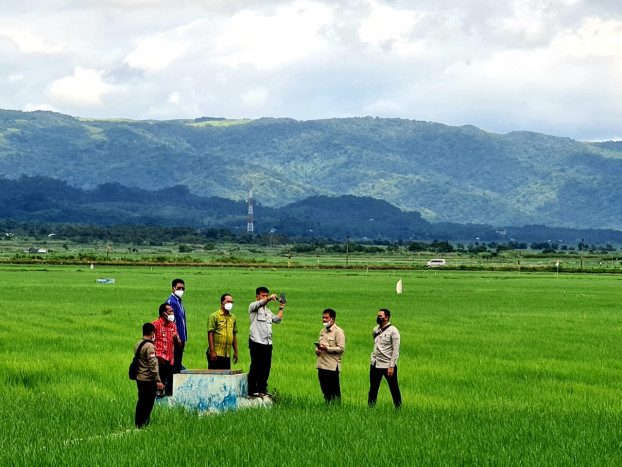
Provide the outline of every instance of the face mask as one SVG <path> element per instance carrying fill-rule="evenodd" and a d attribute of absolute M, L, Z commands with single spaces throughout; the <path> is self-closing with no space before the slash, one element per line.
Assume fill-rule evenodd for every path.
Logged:
<path fill-rule="evenodd" d="M 155 333 L 151 339 L 152 342 L 155 342 L 155 338 L 156 340 L 155 335 Z"/>
<path fill-rule="evenodd" d="M 227 303 L 224 305 L 224 309 L 227 311 L 231 311 L 233 309 L 233 305 L 235 304 L 232 303 Z"/>
<path fill-rule="evenodd" d="M 328 322 L 324 322 L 323 325 L 327 330 L 332 324 L 332 320 Z"/>
<path fill-rule="evenodd" d="M 182 298 L 182 297 L 184 293 L 184 291 L 182 290 L 175 290 L 174 293 L 178 298 Z"/>
<path fill-rule="evenodd" d="M 376 321 L 378 325 L 382 325 L 382 324 L 384 321 L 384 319 L 380 317 L 377 317 Z"/>
<path fill-rule="evenodd" d="M 169 322 L 173 322 L 175 318 L 174 315 L 167 315 L 167 318 Z"/>

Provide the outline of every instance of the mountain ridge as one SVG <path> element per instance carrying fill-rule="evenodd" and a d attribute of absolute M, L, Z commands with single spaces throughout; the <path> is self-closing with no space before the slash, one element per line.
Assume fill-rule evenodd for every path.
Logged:
<path fill-rule="evenodd" d="M 13 180 L 23 175 L 54 177 L 87 190 L 109 182 L 153 191 L 183 184 L 194 194 L 243 201 L 252 185 L 256 199 L 267 207 L 281 207 L 312 196 L 354 196 L 381 199 L 405 211 L 420 212 L 424 219 L 433 222 L 481 223 L 495 225 L 542 224 L 573 228 L 601 228 L 622 229 L 620 176 L 622 172 L 622 145 L 617 142 L 590 143 L 532 132 L 514 131 L 503 135 L 487 132 L 470 125 L 455 127 L 433 122 L 365 117 L 303 121 L 274 118 L 230 122 L 220 119 L 149 121 L 83 119 L 46 111 L 28 112 L 0 110 L 0 173 Z"/>

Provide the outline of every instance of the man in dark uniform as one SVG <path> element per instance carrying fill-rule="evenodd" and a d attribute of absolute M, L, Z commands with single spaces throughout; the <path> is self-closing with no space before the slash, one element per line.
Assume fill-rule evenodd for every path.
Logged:
<path fill-rule="evenodd" d="M 138 429 L 149 424 L 150 417 L 158 390 L 164 390 L 164 386 L 160 379 L 158 364 L 154 343 L 156 331 L 154 325 L 146 322 L 143 326 L 143 338 L 135 345 L 134 350 L 135 356 L 140 345 L 141 347 L 138 356 L 138 372 L 136 381 L 138 392 L 138 401 L 136 406 L 135 419 L 135 424 Z"/>

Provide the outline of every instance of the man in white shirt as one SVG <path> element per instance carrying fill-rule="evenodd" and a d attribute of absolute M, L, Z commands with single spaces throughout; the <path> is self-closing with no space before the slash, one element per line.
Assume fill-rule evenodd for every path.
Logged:
<path fill-rule="evenodd" d="M 270 295 L 269 290 L 265 287 L 258 287 L 256 290 L 256 301 L 249 305 L 250 329 L 249 340 L 249 344 L 251 363 L 248 378 L 248 392 L 252 397 L 273 396 L 267 391 L 268 379 L 270 374 L 272 353 L 272 324 L 280 324 L 283 318 L 284 303 L 279 303 L 279 310 L 277 314 L 273 314 L 267 305 L 270 300 L 279 300 L 276 294 Z"/>

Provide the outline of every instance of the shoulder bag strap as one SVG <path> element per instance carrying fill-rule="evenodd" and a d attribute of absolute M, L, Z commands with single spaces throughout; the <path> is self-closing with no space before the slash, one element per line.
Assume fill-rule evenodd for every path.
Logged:
<path fill-rule="evenodd" d="M 150 341 L 144 340 L 143 340 L 140 345 L 139 345 L 135 354 L 135 356 L 137 359 L 143 346 Z"/>
<path fill-rule="evenodd" d="M 389 324 L 384 328 L 377 332 L 374 332 L 372 333 L 373 337 L 374 340 L 385 331 L 393 325 Z"/>

